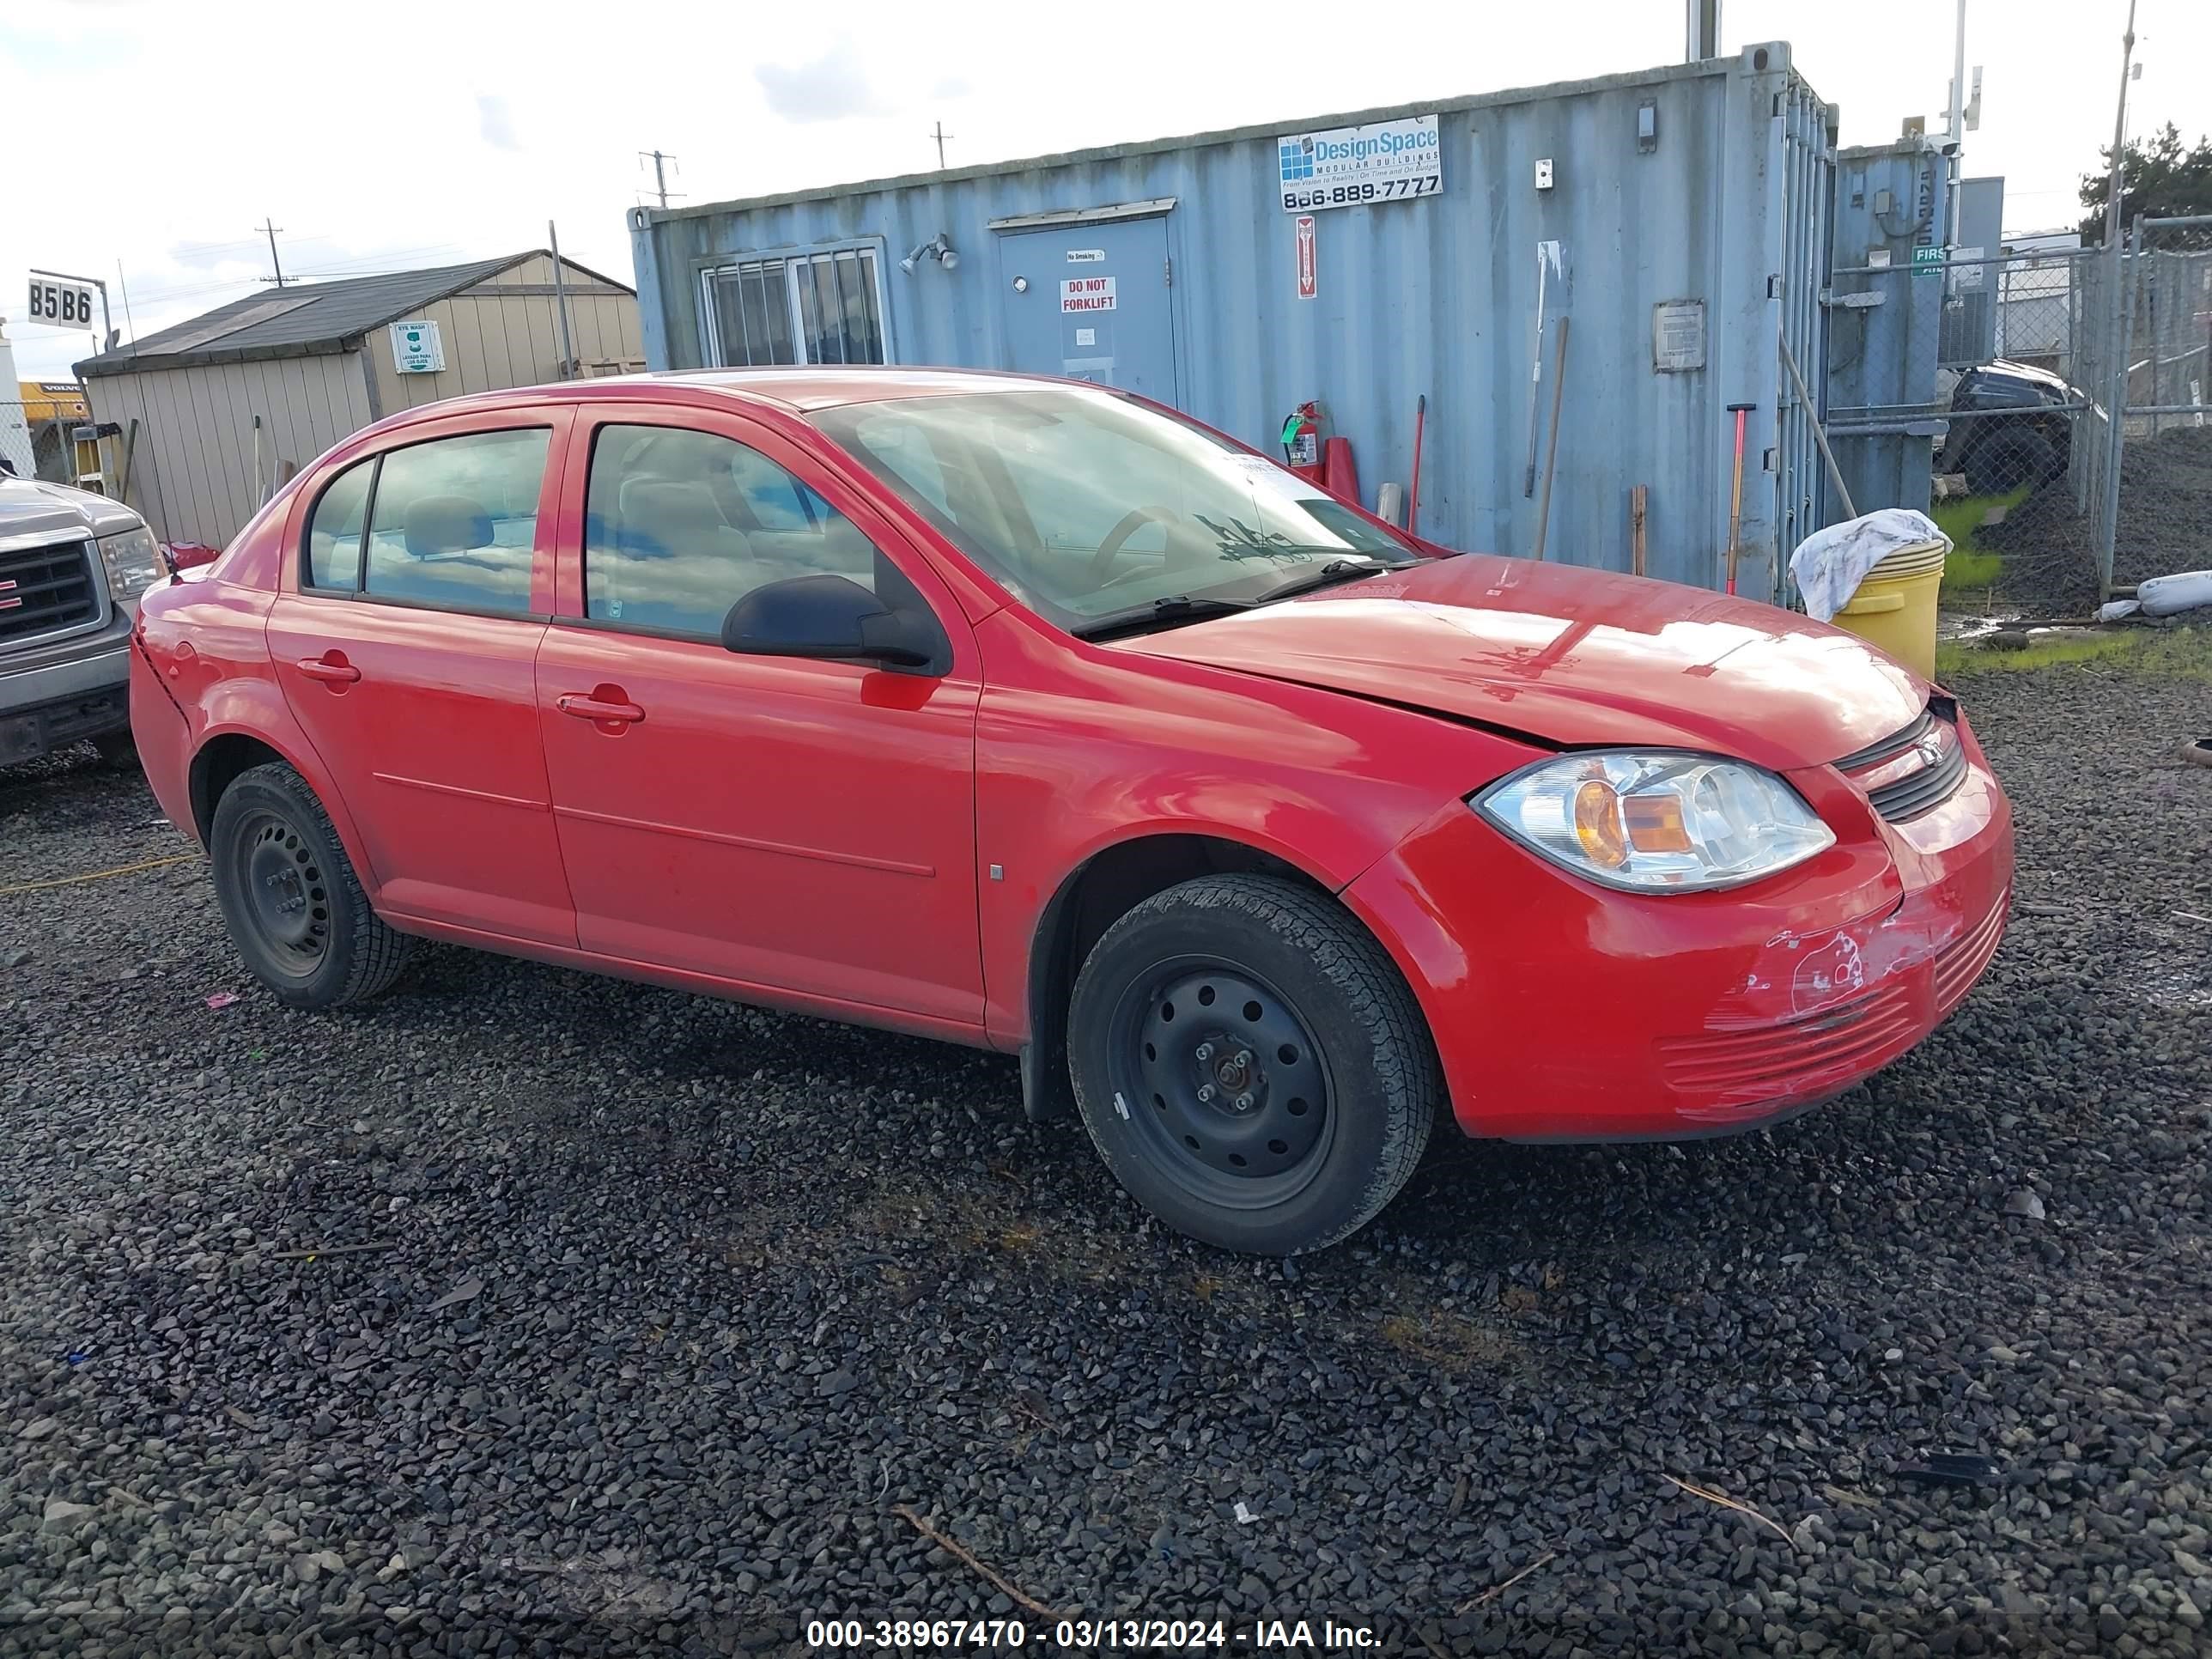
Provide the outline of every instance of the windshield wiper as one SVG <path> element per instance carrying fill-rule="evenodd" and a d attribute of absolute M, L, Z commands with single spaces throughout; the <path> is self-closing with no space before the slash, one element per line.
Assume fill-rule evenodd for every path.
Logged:
<path fill-rule="evenodd" d="M 1260 595 L 1253 603 L 1266 604 L 1343 581 L 1407 568 L 1416 561 L 1389 562 L 1378 558 L 1333 558 L 1316 570 L 1295 576 Z"/>
<path fill-rule="evenodd" d="M 1148 605 L 1107 614 L 1079 625 L 1071 630 L 1075 638 L 1089 641 L 1146 630 L 1149 628 L 1228 614 L 1249 609 L 1255 601 L 1171 595 L 1156 599 Z"/>

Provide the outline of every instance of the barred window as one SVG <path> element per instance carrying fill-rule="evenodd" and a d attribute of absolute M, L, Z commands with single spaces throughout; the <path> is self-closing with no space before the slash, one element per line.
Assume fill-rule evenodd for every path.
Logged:
<path fill-rule="evenodd" d="M 882 363 L 887 362 L 877 253 L 873 247 L 857 247 L 744 262 L 705 272 L 708 324 L 707 356 L 719 365 L 735 367 L 816 363 Z"/>

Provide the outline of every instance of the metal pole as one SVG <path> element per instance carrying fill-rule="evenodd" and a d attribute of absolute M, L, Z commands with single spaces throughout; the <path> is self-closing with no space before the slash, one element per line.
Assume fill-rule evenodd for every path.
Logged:
<path fill-rule="evenodd" d="M 665 158 L 663 154 L 656 149 L 652 153 L 655 168 L 656 189 L 659 206 L 664 211 L 667 206 L 667 192 L 665 188 L 664 167 Z"/>
<path fill-rule="evenodd" d="M 135 341 L 135 322 L 131 316 L 127 290 L 127 280 L 121 262 L 118 259 L 118 285 L 126 315 L 126 326 L 131 331 Z"/>
<path fill-rule="evenodd" d="M 549 220 L 548 226 L 550 248 L 553 264 L 555 295 L 562 344 L 562 359 L 559 369 L 559 378 L 565 380 L 572 377 L 574 366 L 569 317 L 563 270 L 557 242 L 557 232 L 554 222 Z"/>
<path fill-rule="evenodd" d="M 2127 97 L 2134 43 L 2135 0 L 2130 1 L 2107 187 L 2105 241 L 2108 310 L 2106 343 L 2110 354 L 2107 370 L 2106 472 L 2099 520 L 2094 527 L 2102 598 L 2109 598 L 2116 538 L 2122 438 L 2120 409 L 2124 396 L 2125 346 L 2123 341 L 2123 271 L 2119 229 L 2124 177 L 2123 167 Z"/>
<path fill-rule="evenodd" d="M 1555 344 L 1556 358 L 1551 422 L 1546 453 L 1542 495 L 1540 503 L 1533 558 L 1540 562 L 1544 559 L 1547 534 L 1549 513 L 1556 469 L 1556 460 L 1564 387 L 1564 371 L 1571 320 L 1571 315 L 1563 315 L 1557 326 Z"/>
<path fill-rule="evenodd" d="M 1855 505 L 1836 461 L 1822 425 L 1785 337 L 1778 335 L 1782 359 L 1806 416 L 1829 477 L 1842 503 L 1846 519 L 1856 517 Z"/>
<path fill-rule="evenodd" d="M 1962 143 L 1966 62 L 1966 0 L 1955 0 L 1954 66 L 1947 129 L 1949 144 L 1955 150 Z"/>
<path fill-rule="evenodd" d="M 271 253 L 274 285 L 281 289 L 285 283 L 275 238 L 276 233 L 283 228 L 275 227 L 268 216 L 264 216 L 264 224 L 261 228 L 265 232 Z"/>
<path fill-rule="evenodd" d="M 2132 351 L 2133 297 L 2131 280 L 2140 274 L 2142 216 L 2139 213 L 2133 227 L 2127 264 L 2120 265 L 2116 253 L 2113 277 L 2113 349 L 2107 405 L 2107 446 L 2102 514 L 2096 529 L 2100 600 L 2111 599 L 2121 500 L 2121 479 L 2124 455 L 2129 354 Z"/>
<path fill-rule="evenodd" d="M 1686 61 L 1692 64 L 1718 56 L 1721 31 L 1720 0 L 1686 0 Z"/>

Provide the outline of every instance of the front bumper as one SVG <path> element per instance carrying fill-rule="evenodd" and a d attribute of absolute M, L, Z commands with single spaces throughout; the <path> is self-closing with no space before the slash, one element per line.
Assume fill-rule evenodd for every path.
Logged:
<path fill-rule="evenodd" d="M 1427 1014 L 1457 1121 L 1469 1135 L 1537 1140 L 1679 1139 L 1753 1128 L 1832 1097 L 1912 1048 L 1961 1000 L 1991 959 L 2002 937 L 2013 872 L 2011 810 L 1969 734 L 1967 778 L 1942 805 L 1901 824 L 1887 823 L 1829 768 L 1791 778 L 1839 834 L 1838 845 L 1796 870 L 1732 892 L 1654 896 L 1612 892 L 1572 879 L 1514 845 L 1458 803 L 1352 884 L 1344 896 L 1391 949 Z"/>
<path fill-rule="evenodd" d="M 102 635 L 64 659 L 13 671 L 0 667 L 0 765 L 21 762 L 82 739 L 123 729 L 130 724 L 127 695 L 131 652 L 127 630 L 112 640 Z"/>

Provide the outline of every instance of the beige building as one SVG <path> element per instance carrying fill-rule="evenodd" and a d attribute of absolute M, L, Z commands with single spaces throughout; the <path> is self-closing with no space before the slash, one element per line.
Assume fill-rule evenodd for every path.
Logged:
<path fill-rule="evenodd" d="M 465 393 L 637 370 L 646 366 L 635 290 L 564 258 L 556 284 L 553 255 L 541 249 L 458 266 L 289 286 L 253 295 L 76 365 L 89 392 L 95 421 L 116 429 L 106 450 L 110 490 L 142 512 L 162 540 L 223 545 L 290 474 L 350 434 L 391 413 Z M 565 362 L 561 313 L 565 306 L 568 333 Z"/>

